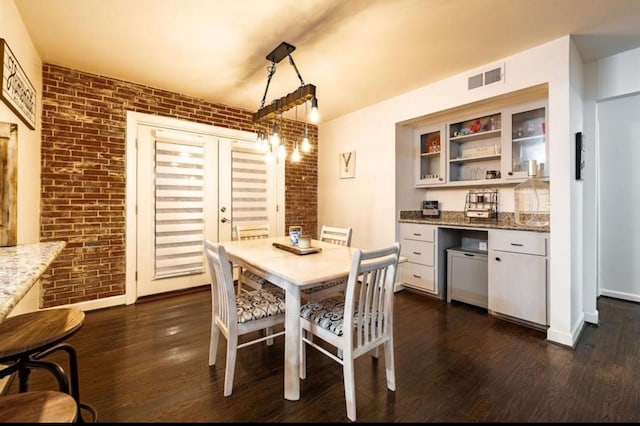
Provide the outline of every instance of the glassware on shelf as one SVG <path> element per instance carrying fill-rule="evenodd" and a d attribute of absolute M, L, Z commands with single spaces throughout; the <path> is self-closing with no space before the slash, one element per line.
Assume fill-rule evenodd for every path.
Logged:
<path fill-rule="evenodd" d="M 528 173 L 529 177 L 526 181 L 519 184 L 514 188 L 515 214 L 515 222 L 520 225 L 535 227 L 543 227 L 549 225 L 550 211 L 550 201 L 549 184 L 538 177 L 538 168 L 536 160 L 530 160 Z"/>

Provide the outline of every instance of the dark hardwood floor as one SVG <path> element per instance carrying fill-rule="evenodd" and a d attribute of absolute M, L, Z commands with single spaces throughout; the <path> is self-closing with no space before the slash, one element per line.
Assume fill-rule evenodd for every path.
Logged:
<path fill-rule="evenodd" d="M 366 356 L 356 361 L 357 417 L 362 422 L 640 422 L 640 304 L 602 297 L 598 302 L 601 323 L 598 327 L 586 326 L 576 348 L 572 349 L 547 342 L 544 333 L 489 316 L 485 310 L 456 302 L 450 304 L 403 290 L 395 295 L 395 347 L 397 392 L 386 390 L 383 354 L 378 361 Z M 316 351 L 308 351 L 308 378 L 302 382 L 300 401 L 288 401 L 283 398 L 283 337 L 278 338 L 273 346 L 255 345 L 239 350 L 233 393 L 230 397 L 223 397 L 225 340 L 219 347 L 217 364 L 209 368 L 210 295 L 205 290 L 161 298 L 132 305 L 87 312 L 84 327 L 68 341 L 76 348 L 79 357 L 82 400 L 96 408 L 100 422 L 347 422 L 346 416 L 341 366 Z M 35 370 L 31 377 L 31 390 L 56 387 L 48 373 Z M 65 355 L 55 354 L 49 357 L 66 366 Z M 15 394 L 17 385 L 14 379 L 7 392 Z"/>

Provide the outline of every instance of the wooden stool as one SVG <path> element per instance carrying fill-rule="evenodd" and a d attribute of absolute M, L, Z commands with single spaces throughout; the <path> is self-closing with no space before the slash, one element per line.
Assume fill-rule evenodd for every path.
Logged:
<path fill-rule="evenodd" d="M 68 394 L 56 391 L 35 391 L 31 392 L 21 393 L 0 397 L 0 422 L 9 423 L 72 423 L 76 421 L 78 412 L 76 400 Z"/>
<path fill-rule="evenodd" d="M 94 409 L 86 404 L 81 404 L 79 398 L 79 383 L 76 350 L 70 345 L 62 342 L 80 329 L 84 322 L 85 315 L 81 310 L 72 308 L 56 308 L 8 317 L 0 323 L 0 363 L 9 365 L 4 369 L 0 371 L 0 378 L 18 371 L 19 383 L 19 393 L 28 392 L 28 379 L 31 369 L 40 368 L 49 371 L 57 380 L 60 391 L 71 395 L 76 402 L 78 420 L 83 421 L 80 409 L 84 408 L 90 411 L 95 422 L 96 414 Z M 41 359 L 57 350 L 64 350 L 69 355 L 69 376 L 58 364 Z"/>

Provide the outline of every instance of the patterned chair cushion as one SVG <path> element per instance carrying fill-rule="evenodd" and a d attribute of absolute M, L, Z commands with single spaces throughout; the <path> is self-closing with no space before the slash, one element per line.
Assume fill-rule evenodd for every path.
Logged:
<path fill-rule="evenodd" d="M 236 305 L 237 319 L 238 323 L 244 323 L 250 321 L 280 314 L 285 313 L 285 301 L 268 290 L 263 289 L 240 294 L 236 297 Z"/>
<path fill-rule="evenodd" d="M 330 331 L 338 336 L 342 336 L 343 332 L 344 310 L 345 301 L 343 297 L 332 297 L 322 301 L 321 303 L 309 303 L 302 306 L 300 310 L 300 316 L 303 318 L 315 323 L 319 326 Z"/>

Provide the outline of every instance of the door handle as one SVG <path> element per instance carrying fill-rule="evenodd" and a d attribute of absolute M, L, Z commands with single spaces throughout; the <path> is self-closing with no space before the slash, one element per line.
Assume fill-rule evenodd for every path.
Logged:
<path fill-rule="evenodd" d="M 229 221 L 230 220 L 224 217 L 219 220 L 223 223 L 225 223 Z"/>
<path fill-rule="evenodd" d="M 223 205 L 220 209 L 220 211 L 224 213 L 225 211 L 226 213 L 226 207 L 224 206 Z"/>

